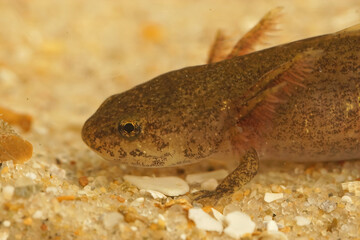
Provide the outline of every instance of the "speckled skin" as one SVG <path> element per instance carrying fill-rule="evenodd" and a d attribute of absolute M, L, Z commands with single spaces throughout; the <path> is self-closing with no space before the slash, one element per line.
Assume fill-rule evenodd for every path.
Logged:
<path fill-rule="evenodd" d="M 82 133 L 83 140 L 95 151 L 106 159 L 114 160 L 134 166 L 151 167 L 163 167 L 187 164 L 210 158 L 230 159 L 240 157 L 233 151 L 243 146 L 232 146 L 234 133 L 252 130 L 250 126 L 238 126 L 239 120 L 234 104 L 241 105 L 241 98 L 264 74 L 293 59 L 296 55 L 309 49 L 321 50 L 322 54 L 312 67 L 313 71 L 306 75 L 302 83 L 305 87 L 297 87 L 286 101 L 277 106 L 276 113 L 271 119 L 271 128 L 259 130 L 261 137 L 249 142 L 256 150 L 261 160 L 314 161 L 330 161 L 355 159 L 360 157 L 360 123 L 359 119 L 360 109 L 360 31 L 356 28 L 348 31 L 316 37 L 278 46 L 216 63 L 186 68 L 164 74 L 125 92 L 111 96 L 103 103 L 93 116 L 86 121 Z M 130 134 L 121 130 L 129 122 L 136 128 L 129 130 Z"/>

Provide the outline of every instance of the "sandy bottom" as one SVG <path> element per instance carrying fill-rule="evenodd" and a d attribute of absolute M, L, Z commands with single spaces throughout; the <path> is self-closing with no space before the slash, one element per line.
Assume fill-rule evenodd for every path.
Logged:
<path fill-rule="evenodd" d="M 0 180 L 3 195 L 0 199 L 0 239 L 221 239 L 232 239 L 227 234 L 200 230 L 188 217 L 188 206 L 181 204 L 165 205 L 172 198 L 156 199 L 123 181 L 124 174 L 186 177 L 188 173 L 205 171 L 213 166 L 209 163 L 180 169 L 150 170 L 132 168 L 104 161 L 85 146 L 80 137 L 81 125 L 98 107 L 104 99 L 112 94 L 120 92 L 170 70 L 205 63 L 208 50 L 217 29 L 222 28 L 235 40 L 258 21 L 266 12 L 277 6 L 285 7 L 280 31 L 269 40 L 270 46 L 312 36 L 337 31 L 360 22 L 359 1 L 316 1 L 310 0 L 288 1 L 255 0 L 251 1 L 230 0 L 226 1 L 204 0 L 195 1 L 185 0 L 167 1 L 163 0 L 141 1 L 52 0 L 12 1 L 0 0 L 0 105 L 33 116 L 34 123 L 30 133 L 19 133 L 34 145 L 33 158 L 25 164 L 17 165 L 7 162 L 2 164 Z M 341 184 L 360 179 L 360 161 L 333 163 L 296 164 L 290 163 L 262 164 L 259 174 L 239 192 L 235 195 L 231 204 L 223 207 L 224 214 L 237 210 L 248 214 L 256 225 L 255 231 L 246 239 L 265 239 L 266 226 L 264 219 L 272 218 L 288 239 L 360 239 L 360 197 L 353 192 L 344 191 Z M 271 193 L 283 193 L 283 198 L 269 203 L 264 201 L 264 194 Z M 299 216 L 307 219 L 304 225 L 298 222 Z M 9 187 L 14 190 L 13 195 L 5 190 Z"/>

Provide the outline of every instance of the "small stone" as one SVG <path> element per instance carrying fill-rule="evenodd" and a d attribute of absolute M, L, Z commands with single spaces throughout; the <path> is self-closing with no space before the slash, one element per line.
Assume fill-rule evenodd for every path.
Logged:
<path fill-rule="evenodd" d="M 78 181 L 81 186 L 84 187 L 87 185 L 88 185 L 89 181 L 87 177 L 85 176 L 83 176 L 79 178 Z"/>
<path fill-rule="evenodd" d="M 307 218 L 302 216 L 297 216 L 295 217 L 296 223 L 298 226 L 305 226 L 310 224 L 311 223 L 310 219 Z"/>
<path fill-rule="evenodd" d="M 10 221 L 6 220 L 3 222 L 3 226 L 8 227 L 10 227 L 11 223 Z"/>
<path fill-rule="evenodd" d="M 23 220 L 24 225 L 30 226 L 30 224 L 31 226 L 33 222 L 32 218 L 28 217 Z"/>
<path fill-rule="evenodd" d="M 139 203 L 143 203 L 144 202 L 144 198 L 142 197 L 140 197 L 134 200 L 135 201 Z"/>
<path fill-rule="evenodd" d="M 283 193 L 265 193 L 264 200 L 264 201 L 269 203 L 279 199 L 282 199 L 283 197 Z"/>
<path fill-rule="evenodd" d="M 103 218 L 103 222 L 104 226 L 107 230 L 110 230 L 121 221 L 124 219 L 123 215 L 117 212 L 109 212 L 111 213 L 106 213 Z"/>
<path fill-rule="evenodd" d="M 248 215 L 242 212 L 236 211 L 234 211 L 225 216 L 226 221 L 229 225 L 225 228 L 224 232 L 231 237 L 238 239 L 245 234 L 251 234 L 254 232 L 255 228 L 255 224 Z"/>
<path fill-rule="evenodd" d="M 201 183 L 209 179 L 213 179 L 220 180 L 224 179 L 228 174 L 228 173 L 226 170 L 222 169 L 223 170 L 218 170 L 209 172 L 192 174 L 187 175 L 186 180 L 189 184 L 192 184 Z"/>
<path fill-rule="evenodd" d="M 211 178 L 207 180 L 202 183 L 201 184 L 201 189 L 204 190 L 211 191 L 215 190 L 218 184 L 217 180 L 213 178 Z"/>
<path fill-rule="evenodd" d="M 204 212 L 201 208 L 193 208 L 189 210 L 189 216 L 188 214 L 189 219 L 193 220 L 194 221 L 197 228 L 202 229 L 208 231 L 215 231 L 219 233 L 220 233 L 223 231 L 223 227 L 221 223 L 213 218 L 208 214 Z"/>
<path fill-rule="evenodd" d="M 31 158 L 33 151 L 33 147 L 31 143 L 21 138 L 18 134 L 8 133 L 1 131 L 0 137 L 1 147 L 0 158 L 0 162 L 2 163 L 9 160 L 13 160 L 15 164 L 16 163 L 23 163 Z M 22 117 L 16 115 L 16 112 L 15 114 L 16 118 Z M 4 120 L 0 119 L 1 123 L 2 122 Z"/>
<path fill-rule="evenodd" d="M 3 190 L 3 195 L 4 199 L 8 201 L 11 200 L 14 194 L 15 188 L 12 186 L 8 185 L 4 187 Z"/>
<path fill-rule="evenodd" d="M 182 195 L 188 192 L 189 190 L 189 185 L 183 180 L 177 177 L 157 177 L 137 176 L 125 175 L 123 179 L 127 181 L 141 189 L 158 191 L 159 192 L 164 194 L 168 196 L 177 196 Z"/>
<path fill-rule="evenodd" d="M 278 227 L 276 222 L 272 220 L 270 220 L 267 224 L 267 231 L 272 232 L 276 232 L 278 231 Z"/>
<path fill-rule="evenodd" d="M 33 214 L 32 218 L 33 217 L 35 219 L 40 219 L 44 216 L 43 215 L 42 211 L 38 210 Z"/>
<path fill-rule="evenodd" d="M 43 231 L 47 231 L 48 229 L 47 225 L 44 223 L 42 223 L 40 227 L 41 230 Z"/>

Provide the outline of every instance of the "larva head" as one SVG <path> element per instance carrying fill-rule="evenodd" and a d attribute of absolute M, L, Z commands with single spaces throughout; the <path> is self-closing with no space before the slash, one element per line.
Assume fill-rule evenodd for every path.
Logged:
<path fill-rule="evenodd" d="M 200 111 L 198 115 L 193 113 L 199 112 L 194 108 L 200 105 L 192 103 L 185 105 L 181 102 L 181 98 L 175 96 L 174 93 L 157 91 L 158 94 L 151 94 L 143 95 L 142 86 L 140 86 L 123 93 L 109 97 L 91 117 L 85 123 L 82 130 L 82 137 L 85 143 L 93 150 L 104 158 L 110 160 L 114 160 L 134 166 L 147 167 L 164 167 L 169 166 L 182 165 L 199 161 L 208 156 L 214 149 L 214 137 L 217 143 L 221 136 L 211 131 L 211 127 L 215 128 L 218 126 L 208 126 L 206 122 L 211 122 L 211 124 L 218 124 L 217 120 L 211 119 L 210 115 L 203 115 Z"/>

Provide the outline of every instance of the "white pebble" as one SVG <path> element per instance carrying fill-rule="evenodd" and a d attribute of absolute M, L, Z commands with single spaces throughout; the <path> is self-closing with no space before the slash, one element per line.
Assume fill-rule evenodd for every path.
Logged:
<path fill-rule="evenodd" d="M 238 239 L 245 234 L 249 233 L 250 234 L 254 232 L 255 228 L 255 224 L 247 214 L 238 211 L 234 211 L 225 216 L 226 222 L 227 220 L 228 225 L 225 229 L 224 232 L 231 237 Z"/>
<path fill-rule="evenodd" d="M 344 202 L 349 203 L 353 203 L 353 202 L 351 198 L 351 197 L 345 195 L 340 199 Z"/>
<path fill-rule="evenodd" d="M 117 212 L 112 212 L 105 214 L 103 218 L 103 223 L 105 228 L 109 230 L 110 230 L 115 226 L 121 221 L 123 220 L 123 215 Z"/>
<path fill-rule="evenodd" d="M 12 186 L 8 185 L 4 187 L 3 190 L 3 196 L 5 200 L 11 200 L 14 194 L 14 192 L 15 188 Z"/>
<path fill-rule="evenodd" d="M 4 221 L 3 222 L 3 226 L 8 227 L 10 227 L 11 223 L 10 221 L 6 220 Z"/>
<path fill-rule="evenodd" d="M 177 177 L 158 177 L 136 176 L 126 175 L 125 174 L 124 179 L 125 180 L 136 186 L 140 189 L 151 190 L 157 191 L 164 194 L 168 196 L 177 196 L 182 195 L 188 192 L 189 190 L 189 185 L 183 180 Z"/>
<path fill-rule="evenodd" d="M 40 219 L 44 216 L 43 215 L 42 211 L 38 210 L 34 212 L 36 213 L 33 214 L 33 218 L 36 219 Z"/>
<path fill-rule="evenodd" d="M 279 199 L 282 199 L 283 197 L 283 193 L 265 193 L 264 200 L 264 201 L 269 203 Z"/>
<path fill-rule="evenodd" d="M 188 214 L 189 219 L 193 220 L 194 221 L 197 228 L 202 229 L 208 231 L 215 231 L 220 233 L 223 231 L 223 227 L 221 223 L 213 218 L 208 214 L 204 212 L 201 208 L 193 208 L 189 210 L 189 216 Z"/>
<path fill-rule="evenodd" d="M 305 226 L 310 224 L 311 223 L 310 219 L 307 218 L 302 216 L 297 216 L 295 217 L 296 223 L 298 226 Z"/>
<path fill-rule="evenodd" d="M 213 178 L 211 178 L 205 181 L 201 184 L 201 189 L 204 190 L 211 191 L 215 190 L 218 184 L 217 180 Z"/>
<path fill-rule="evenodd" d="M 194 174 L 190 174 L 186 176 L 186 181 L 190 184 L 201 183 L 207 180 L 212 178 L 217 180 L 221 180 L 225 178 L 228 174 L 228 173 L 226 170 L 222 169 L 223 170 L 218 170 L 209 172 L 199 173 Z"/>
<path fill-rule="evenodd" d="M 267 224 L 267 231 L 272 232 L 276 232 L 278 231 L 278 227 L 276 222 L 272 220 L 270 220 Z"/>

